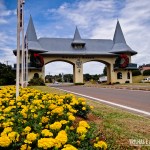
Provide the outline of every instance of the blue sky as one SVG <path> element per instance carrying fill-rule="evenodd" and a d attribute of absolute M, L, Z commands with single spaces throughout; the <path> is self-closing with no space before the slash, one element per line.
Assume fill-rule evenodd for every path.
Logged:
<path fill-rule="evenodd" d="M 118 18 L 120 22 L 127 44 L 134 50 L 139 53 L 132 58 L 132 62 L 136 63 L 139 65 L 146 63 L 150 63 L 150 0 L 86 0 L 26 0 L 25 7 L 25 31 L 27 26 L 30 14 L 31 14 L 33 19 L 37 34 L 38 37 L 73 37 L 76 25 L 80 32 L 82 38 L 92 38 L 109 39 L 113 39 L 114 32 L 116 24 Z M 9 64 L 15 63 L 16 59 L 12 52 L 12 50 L 16 48 L 16 12 L 17 0 L 0 0 L 0 62 L 5 64 L 7 60 Z M 62 73 L 72 73 L 72 66 L 69 64 L 57 62 L 46 65 L 46 73 L 55 74 Z M 91 62 L 84 65 L 84 73 L 98 74 L 102 72 L 104 65 L 100 63 L 96 62 Z"/>

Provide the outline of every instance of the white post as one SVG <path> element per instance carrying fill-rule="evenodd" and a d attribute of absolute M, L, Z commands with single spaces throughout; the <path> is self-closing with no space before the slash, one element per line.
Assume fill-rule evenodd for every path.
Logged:
<path fill-rule="evenodd" d="M 22 87 L 24 87 L 24 60 L 25 62 L 24 55 L 24 5 L 25 1 L 23 0 L 22 0 L 21 4 L 22 8 L 22 61 L 21 68 L 22 66 L 21 70 L 22 74 L 21 72 L 22 77 L 21 75 L 22 83 L 21 81 L 22 85 L 21 83 Z"/>
<path fill-rule="evenodd" d="M 17 65 L 16 74 L 16 99 L 19 95 L 19 84 L 20 70 L 20 0 L 18 0 L 17 13 L 17 60 L 16 67 Z"/>
<path fill-rule="evenodd" d="M 26 88 L 28 84 L 28 49 L 27 36 L 26 38 Z"/>

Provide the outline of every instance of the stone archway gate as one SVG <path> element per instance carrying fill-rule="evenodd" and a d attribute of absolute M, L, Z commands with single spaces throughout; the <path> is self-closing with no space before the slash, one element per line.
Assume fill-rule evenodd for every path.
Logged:
<path fill-rule="evenodd" d="M 131 62 L 131 56 L 132 56 L 138 53 L 131 49 L 126 43 L 119 21 L 117 23 L 113 40 L 105 39 L 82 39 L 79 32 L 77 26 L 73 38 L 47 38 L 43 37 L 38 39 L 36 33 L 33 22 L 31 16 L 29 22 L 27 29 L 26 36 L 28 47 L 29 58 L 28 59 L 28 80 L 32 79 L 34 75 L 37 72 L 44 80 L 45 76 L 45 65 L 51 62 L 56 61 L 64 61 L 69 63 L 73 65 L 74 83 L 83 83 L 83 64 L 90 61 L 98 61 L 104 63 L 107 67 L 107 71 L 108 83 L 132 83 L 132 75 L 131 71 L 134 69 L 137 69 L 137 65 L 132 63 Z M 33 56 L 41 56 L 39 57 L 32 60 Z M 14 54 L 16 55 L 16 50 L 14 50 Z"/>

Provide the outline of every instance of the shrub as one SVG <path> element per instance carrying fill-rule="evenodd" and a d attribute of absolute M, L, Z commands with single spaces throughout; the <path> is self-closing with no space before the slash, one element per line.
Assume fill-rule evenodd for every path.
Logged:
<path fill-rule="evenodd" d="M 84 85 L 86 83 L 73 83 L 76 85 Z"/>
<path fill-rule="evenodd" d="M 136 76 L 141 75 L 141 74 L 140 70 L 133 70 L 132 72 L 132 76 Z"/>
<path fill-rule="evenodd" d="M 35 86 L 33 85 L 44 86 L 45 85 L 44 80 L 41 78 L 34 78 L 29 81 L 29 86 Z"/>
<path fill-rule="evenodd" d="M 150 70 L 145 70 L 143 73 L 144 76 L 149 76 L 150 74 Z"/>

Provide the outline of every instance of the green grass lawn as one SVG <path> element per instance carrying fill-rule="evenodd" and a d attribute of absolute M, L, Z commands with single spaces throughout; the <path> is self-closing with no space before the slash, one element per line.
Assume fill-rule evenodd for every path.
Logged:
<path fill-rule="evenodd" d="M 131 146 L 129 142 L 129 139 L 146 139 L 150 141 L 150 119 L 141 116 L 126 112 L 126 111 L 116 108 L 111 107 L 98 102 L 94 102 L 93 100 L 87 100 L 88 104 L 94 106 L 94 108 L 92 112 L 89 116 L 88 121 L 93 124 L 94 124 L 98 127 L 100 135 L 101 134 L 105 139 L 106 137 L 106 141 L 108 144 L 108 149 L 113 150 L 150 150 L 150 146 L 136 147 Z M 41 86 L 34 86 L 36 87 L 31 87 L 42 91 L 47 92 L 58 94 L 62 94 L 65 92 L 56 89 L 44 86 L 40 87 Z"/>
<path fill-rule="evenodd" d="M 147 76 L 140 75 L 138 76 L 133 76 L 133 83 L 140 83 L 142 79 L 143 80 L 145 78 L 149 77 Z"/>

